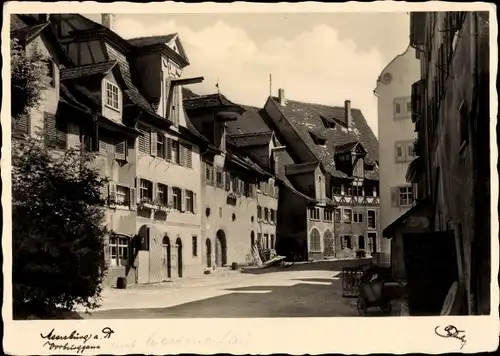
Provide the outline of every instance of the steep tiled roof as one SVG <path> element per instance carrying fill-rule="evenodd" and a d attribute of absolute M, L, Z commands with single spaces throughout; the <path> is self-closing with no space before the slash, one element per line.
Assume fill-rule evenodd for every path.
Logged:
<path fill-rule="evenodd" d="M 230 135 L 231 139 L 240 147 L 242 147 L 268 145 L 272 137 L 272 131 L 266 132 L 246 133 L 242 134 Z"/>
<path fill-rule="evenodd" d="M 293 164 L 289 164 L 285 166 L 285 171 L 287 175 L 300 174 L 309 172 L 313 172 L 318 166 L 319 162 L 307 162 L 305 163 Z"/>
<path fill-rule="evenodd" d="M 16 30 L 11 31 L 11 36 L 14 37 L 21 37 L 27 40 L 28 41 L 33 37 L 35 36 L 45 29 L 49 24 L 48 22 L 47 22 L 35 25 L 21 28 Z"/>
<path fill-rule="evenodd" d="M 10 30 L 10 31 L 14 31 L 23 29 L 27 27 L 29 27 L 18 15 L 15 14 L 11 15 Z"/>
<path fill-rule="evenodd" d="M 344 173 L 340 172 L 335 169 L 334 155 L 334 147 L 340 145 L 359 140 L 367 151 L 367 155 L 365 159 L 370 163 L 378 161 L 378 141 L 363 115 L 359 109 L 351 108 L 352 123 L 348 130 L 345 125 L 336 125 L 335 128 L 325 128 L 322 118 L 333 118 L 337 121 L 344 123 L 344 107 L 335 107 L 317 104 L 288 100 L 285 106 L 280 106 L 278 98 L 272 98 L 275 104 L 287 120 L 294 128 L 297 133 L 315 156 L 321 161 L 327 171 L 335 177 L 347 177 Z M 327 140 L 325 147 L 315 144 L 309 132 L 322 132 Z"/>
<path fill-rule="evenodd" d="M 351 151 L 359 142 L 360 141 L 353 141 L 334 146 L 335 148 L 335 153 L 343 153 Z"/>
<path fill-rule="evenodd" d="M 240 105 L 245 111 L 238 120 L 227 122 L 227 132 L 233 136 L 239 134 L 248 134 L 266 132 L 264 133 L 271 131 L 263 118 L 263 110 L 252 106 Z"/>
<path fill-rule="evenodd" d="M 212 108 L 223 106 L 240 106 L 228 100 L 223 94 L 218 93 L 216 94 L 211 94 L 188 98 L 183 100 L 184 107 L 189 111 L 190 110 Z"/>
<path fill-rule="evenodd" d="M 143 47 L 160 44 L 164 44 L 169 43 L 176 35 L 177 37 L 177 33 L 173 33 L 168 35 L 158 36 L 138 37 L 136 38 L 128 39 L 128 41 L 132 46 L 137 47 Z"/>
<path fill-rule="evenodd" d="M 82 77 L 95 75 L 100 74 L 107 74 L 117 63 L 117 61 L 114 60 L 92 64 L 83 65 L 71 68 L 66 68 L 61 70 L 60 74 L 61 80 L 68 80 L 80 78 Z"/>

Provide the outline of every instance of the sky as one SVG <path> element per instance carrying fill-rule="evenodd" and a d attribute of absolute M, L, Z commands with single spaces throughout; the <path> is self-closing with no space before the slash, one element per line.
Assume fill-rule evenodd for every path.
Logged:
<path fill-rule="evenodd" d="M 197 94 L 215 93 L 217 81 L 221 92 L 234 102 L 259 107 L 263 107 L 271 89 L 273 95 L 277 95 L 278 89 L 283 88 L 287 99 L 321 104 L 343 106 L 345 100 L 351 100 L 352 107 L 361 109 L 373 131 L 377 136 L 377 102 L 373 90 L 380 72 L 395 56 L 404 52 L 409 43 L 409 16 L 406 12 L 392 13 L 280 13 L 168 14 L 116 14 L 112 29 L 125 38 L 166 34 L 177 32 L 187 53 L 190 63 L 182 77 L 203 76 L 205 81 L 188 87 Z M 96 21 L 100 22 L 100 14 L 86 15 Z M 270 89 L 270 73 L 272 77 L 272 84 Z"/>

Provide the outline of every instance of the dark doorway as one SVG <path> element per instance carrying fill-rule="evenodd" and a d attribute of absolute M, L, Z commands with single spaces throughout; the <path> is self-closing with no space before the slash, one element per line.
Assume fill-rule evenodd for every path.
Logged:
<path fill-rule="evenodd" d="M 226 238 L 225 234 L 223 230 L 218 230 L 216 236 L 216 243 L 215 248 L 216 246 L 215 255 L 215 262 L 217 267 L 219 267 L 227 265 L 227 245 Z"/>
<path fill-rule="evenodd" d="M 364 250 L 365 248 L 365 240 L 364 236 L 360 235 L 358 238 L 358 248 Z"/>
<path fill-rule="evenodd" d="M 212 246 L 211 241 L 208 237 L 206 240 L 206 251 L 207 267 L 212 267 L 212 261 L 211 257 L 212 253 Z"/>
<path fill-rule="evenodd" d="M 178 264 L 177 262 L 178 273 L 178 277 L 181 278 L 183 277 L 183 265 L 182 244 L 182 240 L 179 238 L 178 237 L 176 241 L 178 256 L 177 255 Z"/>
<path fill-rule="evenodd" d="M 163 252 L 162 259 L 163 259 L 162 266 L 162 272 L 163 280 L 170 279 L 171 277 L 171 247 L 170 240 L 168 236 L 164 236 L 162 243 Z"/>
<path fill-rule="evenodd" d="M 403 234 L 403 250 L 405 267 L 408 286 L 409 298 L 409 306 L 411 315 L 421 316 L 428 315 L 439 315 L 445 298 L 451 285 L 457 279 L 457 266 L 454 257 L 454 245 L 451 237 L 446 232 L 435 232 L 437 233 L 419 234 Z"/>

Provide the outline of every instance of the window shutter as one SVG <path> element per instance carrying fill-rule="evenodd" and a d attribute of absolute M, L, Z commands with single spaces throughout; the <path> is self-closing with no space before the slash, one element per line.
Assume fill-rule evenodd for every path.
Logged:
<path fill-rule="evenodd" d="M 109 196 L 109 183 L 104 183 L 100 188 L 101 198 L 107 201 L 107 200 Z M 107 205 L 107 202 L 106 203 Z"/>
<path fill-rule="evenodd" d="M 56 120 L 54 115 L 46 112 L 44 112 L 44 129 L 45 141 L 46 145 L 50 146 L 54 145 L 57 137 Z"/>
<path fill-rule="evenodd" d="M 157 155 L 157 133 L 155 132 L 151 132 L 151 140 L 150 151 L 152 156 L 156 157 Z"/>
<path fill-rule="evenodd" d="M 399 203 L 398 194 L 398 188 L 396 187 L 391 187 L 391 206 L 393 207 L 397 207 L 399 206 L 398 201 Z"/>
<path fill-rule="evenodd" d="M 60 148 L 67 149 L 67 139 L 68 125 L 66 121 L 61 121 L 64 120 L 60 117 L 56 118 L 56 134 L 57 146 Z"/>
<path fill-rule="evenodd" d="M 127 141 L 125 140 L 116 144 L 115 151 L 115 158 L 121 160 L 126 160 Z"/>
<path fill-rule="evenodd" d="M 136 189 L 132 187 L 131 187 L 129 192 L 130 198 L 130 209 L 132 210 L 136 210 L 137 205 L 136 194 Z"/>
<path fill-rule="evenodd" d="M 225 175 L 225 189 L 226 191 L 230 191 L 231 187 L 231 177 L 230 172 L 227 172 L 226 170 Z"/>
<path fill-rule="evenodd" d="M 117 192 L 116 182 L 110 182 L 109 185 L 109 196 L 110 204 L 114 204 L 116 199 L 116 190 Z"/>
<path fill-rule="evenodd" d="M 193 208 L 193 213 L 196 214 L 197 214 L 197 194 L 193 192 L 192 197 L 193 200 L 192 204 Z"/>
<path fill-rule="evenodd" d="M 165 146 L 164 144 L 165 152 L 165 156 L 166 160 L 171 161 L 172 159 L 172 139 L 166 135 L 165 136 Z"/>
<path fill-rule="evenodd" d="M 279 197 L 279 187 L 277 186 L 275 186 L 275 198 L 278 199 Z"/>
<path fill-rule="evenodd" d="M 181 189 L 180 191 L 181 197 L 181 212 L 185 212 L 186 208 L 186 191 L 185 189 Z"/>
<path fill-rule="evenodd" d="M 13 133 L 22 134 L 29 134 L 29 122 L 30 117 L 27 113 L 27 115 L 23 115 L 14 121 L 13 132 Z"/>
<path fill-rule="evenodd" d="M 188 145 L 186 147 L 186 165 L 188 168 L 192 168 L 192 146 Z"/>
<path fill-rule="evenodd" d="M 140 200 L 140 190 L 141 178 L 138 176 L 136 179 L 136 192 L 137 200 L 135 201 L 139 202 Z"/>
<path fill-rule="evenodd" d="M 179 144 L 178 148 L 179 150 L 179 160 L 178 164 L 182 166 L 185 166 L 185 159 L 184 161 L 185 154 L 184 150 L 185 148 L 184 144 Z"/>
<path fill-rule="evenodd" d="M 173 193 L 172 188 L 173 187 L 169 186 L 167 188 L 167 203 L 169 208 L 172 207 L 173 207 Z"/>
<path fill-rule="evenodd" d="M 158 183 L 156 182 L 152 182 L 152 189 L 153 189 L 152 193 L 152 197 L 153 203 L 158 197 Z"/>

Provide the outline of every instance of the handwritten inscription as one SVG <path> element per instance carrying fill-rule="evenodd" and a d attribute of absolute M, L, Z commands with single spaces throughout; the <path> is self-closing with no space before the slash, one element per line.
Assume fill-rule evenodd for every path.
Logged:
<path fill-rule="evenodd" d="M 101 332 L 96 334 L 90 333 L 84 334 L 74 330 L 68 334 L 59 334 L 53 329 L 46 334 L 40 334 L 40 337 L 44 340 L 46 340 L 43 346 L 51 350 L 75 351 L 77 353 L 82 353 L 88 350 L 92 350 L 101 349 L 98 340 L 109 339 L 114 332 L 110 327 L 104 327 Z"/>
<path fill-rule="evenodd" d="M 219 345 L 223 344 L 232 345 L 242 345 L 244 342 L 244 340 L 231 332 L 227 332 L 219 337 L 208 337 L 196 338 L 187 336 L 171 337 L 167 337 L 157 336 L 155 332 L 150 336 L 146 342 L 147 346 L 169 346 L 174 345 L 178 346 L 193 345 Z"/>
<path fill-rule="evenodd" d="M 453 338 L 457 339 L 461 341 L 461 345 L 460 349 L 462 349 L 466 344 L 466 337 L 463 330 L 458 330 L 455 326 L 451 325 L 448 325 L 438 332 L 438 329 L 440 329 L 440 325 L 435 328 L 435 334 L 439 336 L 445 338 Z"/>

